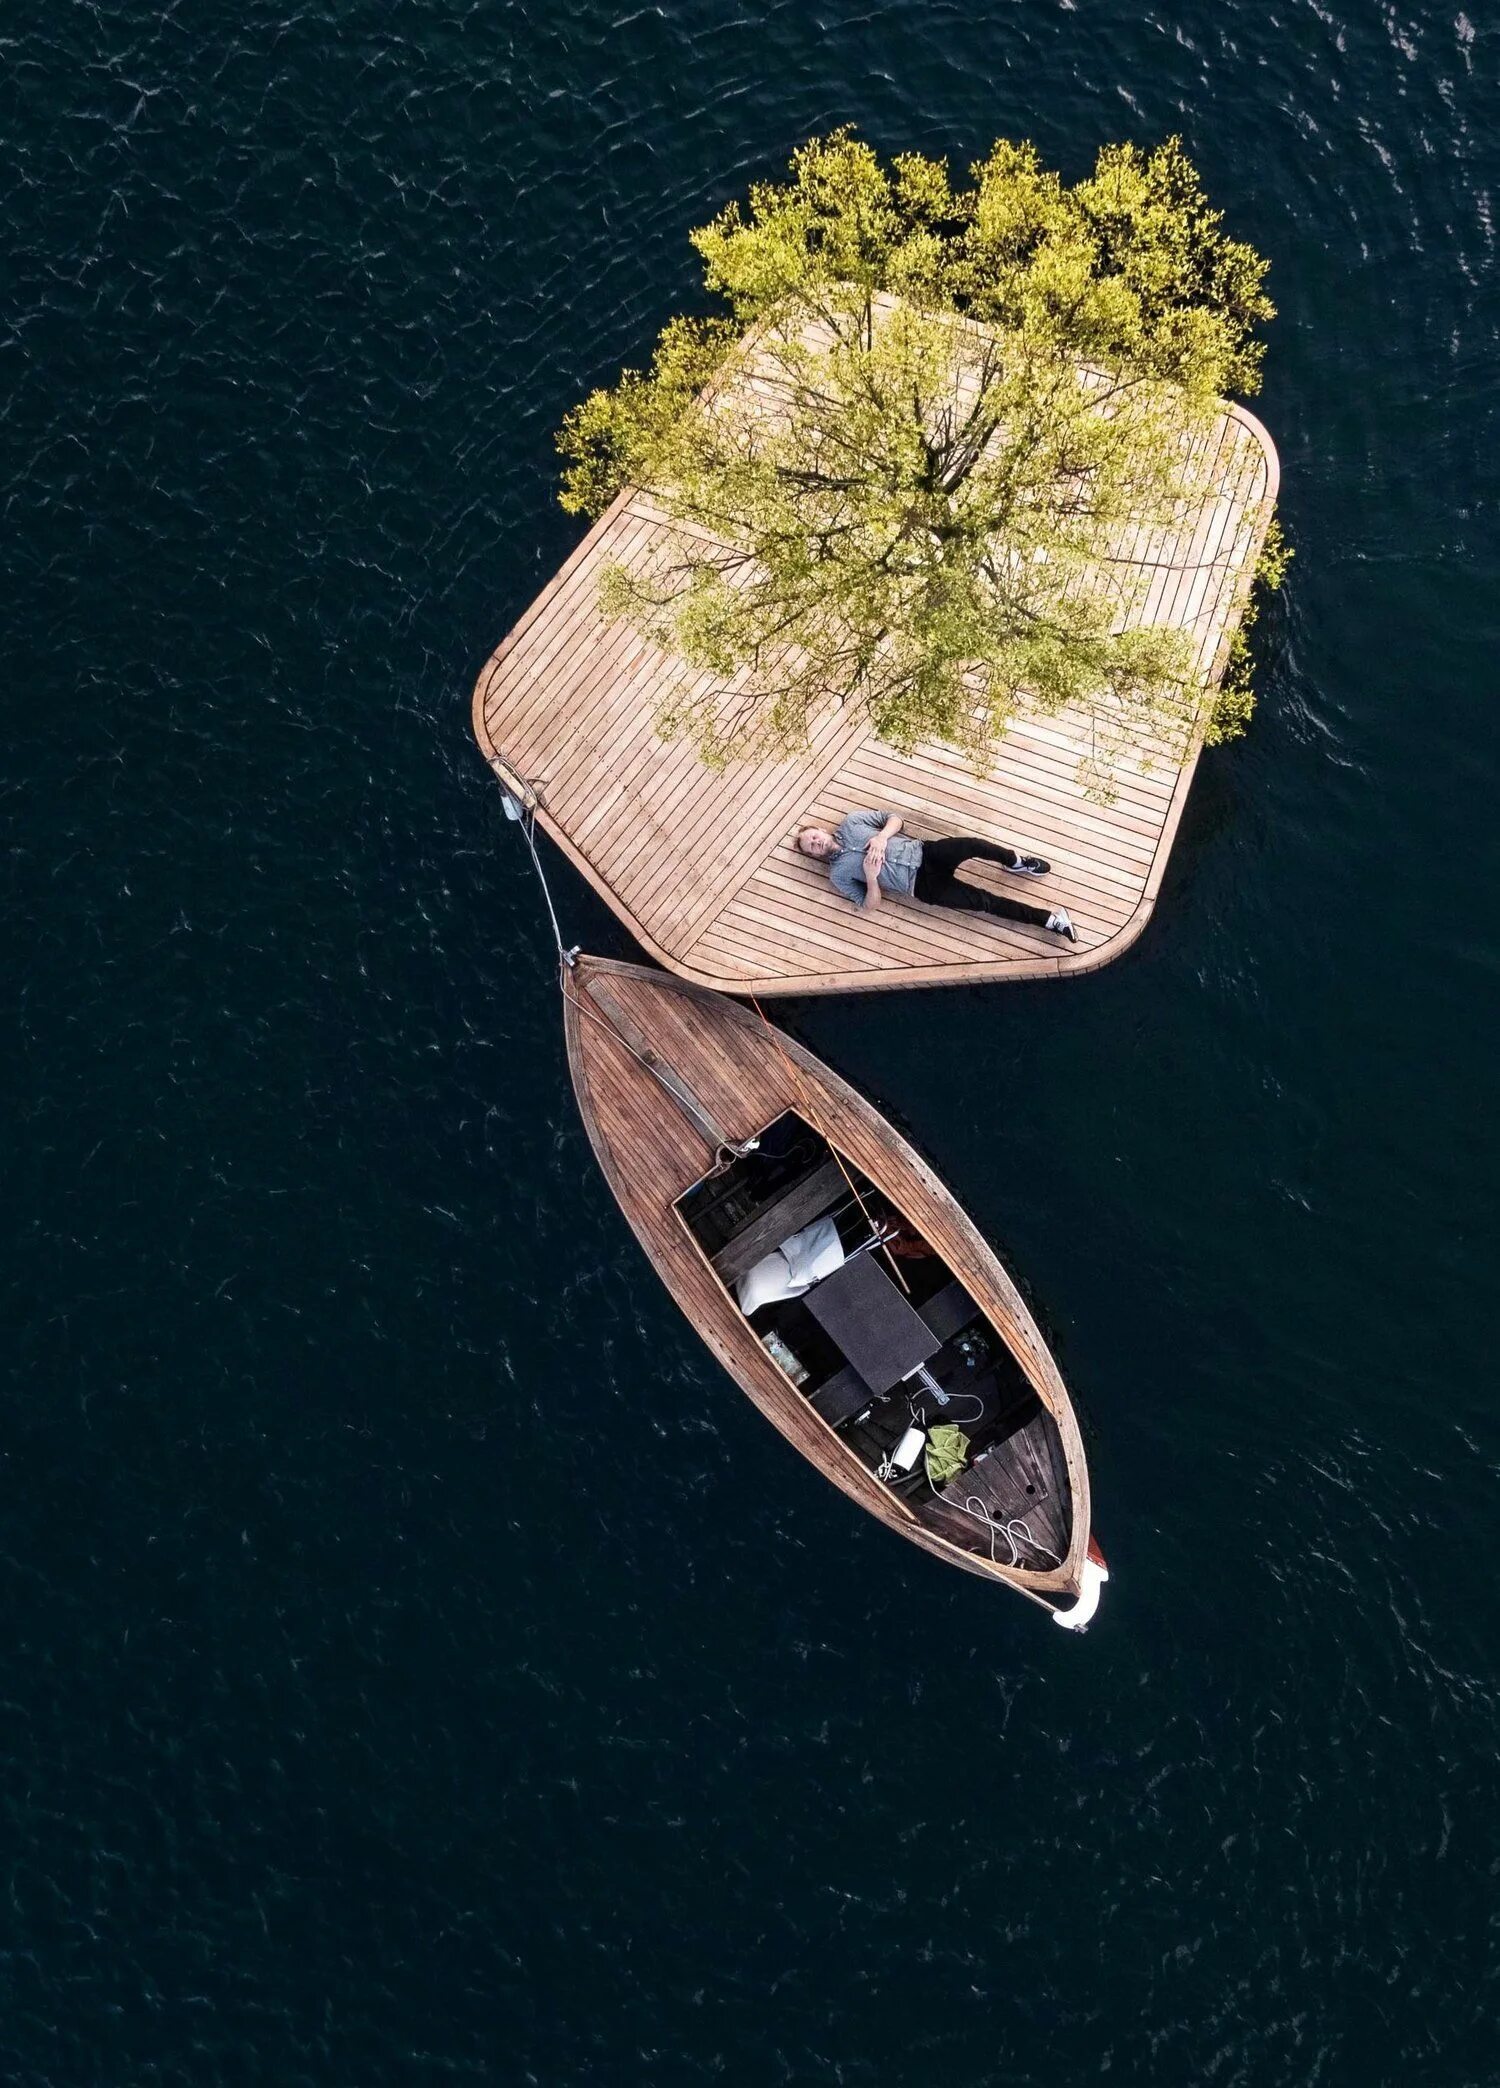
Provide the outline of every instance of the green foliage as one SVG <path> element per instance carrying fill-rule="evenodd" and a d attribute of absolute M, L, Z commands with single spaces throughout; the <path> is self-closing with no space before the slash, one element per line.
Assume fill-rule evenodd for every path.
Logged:
<path fill-rule="evenodd" d="M 648 370 L 592 395 L 564 423 L 565 507 L 596 515 L 628 484 L 646 490 L 671 524 L 654 560 L 605 572 L 603 608 L 732 689 L 731 701 L 675 689 L 658 718 L 664 733 L 690 735 L 709 761 L 796 748 L 827 698 L 865 704 L 878 732 L 902 750 L 934 737 L 964 748 L 979 767 L 1016 712 L 1087 705 L 1095 726 L 1088 787 L 1105 796 L 1121 746 L 1181 752 L 1200 723 L 1201 696 L 1183 633 L 1132 621 L 1146 586 L 1128 551 L 1131 530 L 1167 524 L 1200 491 L 1195 446 L 1225 391 L 1254 389 L 1260 352 L 1252 330 L 1272 312 L 1260 288 L 1264 262 L 1225 237 L 1180 146 L 1106 148 L 1089 179 L 1069 188 L 1027 146 L 1001 142 L 958 188 L 944 163 L 906 154 L 885 167 L 869 146 L 844 129 L 799 150 L 786 183 L 761 184 L 692 237 L 729 319 L 671 322 Z"/>
<path fill-rule="evenodd" d="M 598 515 L 626 483 L 649 484 L 662 446 L 689 413 L 699 392 L 710 383 L 739 338 L 731 321 L 677 318 L 669 322 L 659 339 L 649 375 L 627 370 L 614 390 L 597 390 L 568 415 L 558 436 L 558 448 L 575 460 L 566 478 L 560 504 L 569 512 Z"/>
<path fill-rule="evenodd" d="M 1266 593 L 1280 588 L 1295 552 L 1286 543 L 1279 521 L 1273 517 L 1269 524 L 1240 616 L 1229 640 L 1224 674 L 1207 710 L 1203 731 L 1204 742 L 1212 746 L 1242 736 L 1255 709 L 1255 699 L 1251 683 L 1249 634 L 1260 613 Z"/>
<path fill-rule="evenodd" d="M 954 190 L 946 163 L 905 154 L 884 171 L 872 149 L 844 128 L 797 151 L 788 183 L 754 185 L 747 213 L 736 203 L 691 238 L 704 260 L 707 284 L 746 326 L 813 283 L 853 284 L 1007 325 L 1047 325 L 1064 351 L 1144 368 L 1215 396 L 1257 388 L 1260 353 L 1252 331 L 1274 313 L 1260 286 L 1267 264 L 1246 245 L 1226 239 L 1178 139 L 1145 153 L 1128 144 L 1102 149 L 1091 177 L 1071 188 L 1042 167 L 1033 146 L 1002 141 L 972 171 L 972 187 Z"/>

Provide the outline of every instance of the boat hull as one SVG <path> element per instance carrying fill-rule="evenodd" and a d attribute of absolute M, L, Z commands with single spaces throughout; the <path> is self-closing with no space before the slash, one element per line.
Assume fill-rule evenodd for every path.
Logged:
<path fill-rule="evenodd" d="M 1042 1335 L 1008 1275 L 973 1224 L 920 1156 L 862 1097 L 794 1041 L 739 1004 L 640 966 L 581 955 L 563 977 L 566 1044 L 579 1109 L 601 1168 L 644 1250 L 674 1298 L 725 1369 L 773 1425 L 841 1491 L 907 1540 L 956 1566 L 1042 1596 L 1050 1605 L 1079 1595 L 1091 1529 L 1087 1464 L 1068 1395 Z M 927 1238 L 1008 1347 L 1058 1428 L 1071 1494 L 1071 1539 L 1061 1567 L 1038 1571 L 993 1562 L 923 1525 L 815 1411 L 768 1355 L 674 1206 L 715 1165 L 719 1143 L 750 1139 L 786 1110 L 796 1110 L 873 1181 Z M 667 1085 L 675 1075 L 693 1108 Z"/>

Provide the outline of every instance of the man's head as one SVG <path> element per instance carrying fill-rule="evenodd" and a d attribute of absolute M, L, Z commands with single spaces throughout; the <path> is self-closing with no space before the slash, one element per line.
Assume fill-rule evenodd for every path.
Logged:
<path fill-rule="evenodd" d="M 817 860 L 823 860 L 837 852 L 837 844 L 833 835 L 824 828 L 809 826 L 798 832 L 796 843 L 798 851 Z"/>

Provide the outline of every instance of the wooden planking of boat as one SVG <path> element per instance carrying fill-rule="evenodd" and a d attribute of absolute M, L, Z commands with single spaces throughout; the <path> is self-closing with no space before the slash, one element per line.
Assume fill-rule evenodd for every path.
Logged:
<path fill-rule="evenodd" d="M 907 1142 L 855 1091 L 757 1012 L 656 970 L 569 952 L 561 968 L 568 1058 L 581 1114 L 602 1170 L 651 1262 L 718 1360 L 778 1430 L 844 1493 L 910 1542 L 973 1573 L 1017 1587 L 1074 1630 L 1091 1620 L 1108 1570 L 1091 1536 L 1089 1478 L 1078 1426 L 1055 1360 L 1015 1286 L 963 1210 Z"/>

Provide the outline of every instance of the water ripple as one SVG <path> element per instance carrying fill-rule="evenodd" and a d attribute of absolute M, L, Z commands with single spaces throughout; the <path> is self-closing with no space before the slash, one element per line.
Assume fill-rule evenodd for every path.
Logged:
<path fill-rule="evenodd" d="M 1499 1161 L 1488 1098 L 1495 991 L 1493 52 L 1483 23 L 1447 8 L 820 0 L 550 10 L 392 4 L 279 9 L 63 12 L 9 30 L 0 151 L 5 556 L 11 591 L 8 929 L 15 1000 L 3 1616 L 4 2074 L 19 2083 L 810 2081 L 1143 2081 L 1477 2088 L 1492 2072 L 1488 1875 L 1497 1658 L 1482 1581 L 1499 1461 L 1484 1313 Z M 1279 306 L 1262 409 L 1282 448 L 1294 579 L 1261 626 L 1262 713 L 1248 742 L 1203 764 L 1153 929 L 1129 962 L 1066 994 L 1028 989 L 789 1009 L 798 1032 L 906 1120 L 1027 1282 L 1085 1411 L 1112 1600 L 1081 1645 L 897 1547 L 830 1496 L 726 1385 L 642 1265 L 591 1164 L 564 1076 L 545 939 L 465 724 L 474 669 L 575 539 L 553 504 L 552 428 L 697 292 L 684 233 L 818 128 L 851 118 L 885 146 L 973 154 L 1012 131 L 1076 175 L 1106 137 L 1183 131 L 1234 228 L 1272 254 Z M 615 924 L 569 880 L 572 932 L 618 952 Z"/>

